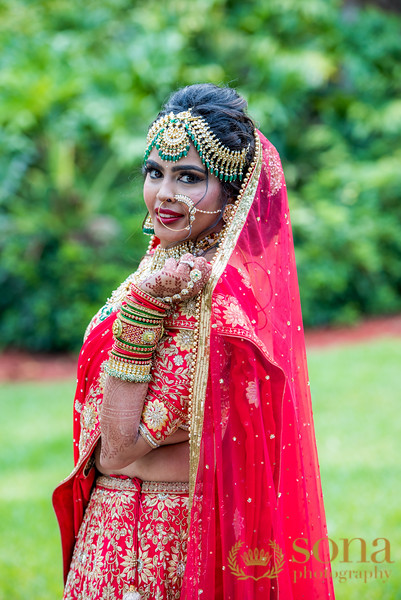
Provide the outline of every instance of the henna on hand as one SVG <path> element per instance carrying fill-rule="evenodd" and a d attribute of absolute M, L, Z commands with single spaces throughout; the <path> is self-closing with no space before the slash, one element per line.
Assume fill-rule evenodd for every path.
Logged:
<path fill-rule="evenodd" d="M 183 256 L 178 263 L 174 258 L 167 259 L 163 268 L 159 271 L 157 271 L 142 281 L 138 285 L 142 290 L 156 297 L 171 297 L 176 294 L 180 294 L 183 289 L 187 289 L 188 293 L 185 295 L 185 299 L 190 299 L 197 295 L 202 289 L 207 282 L 210 276 L 212 268 L 204 257 L 196 257 L 188 253 Z M 199 280 L 193 282 L 193 288 L 187 288 L 188 284 L 191 280 L 191 273 L 193 269 L 199 270 L 201 274 Z"/>

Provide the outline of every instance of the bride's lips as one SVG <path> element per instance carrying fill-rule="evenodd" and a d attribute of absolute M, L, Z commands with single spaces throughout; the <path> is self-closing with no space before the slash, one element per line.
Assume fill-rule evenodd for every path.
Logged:
<path fill-rule="evenodd" d="M 163 223 L 168 223 L 170 224 L 184 217 L 184 215 L 180 213 L 175 212 L 169 209 L 156 209 L 156 215 L 159 221 Z"/>

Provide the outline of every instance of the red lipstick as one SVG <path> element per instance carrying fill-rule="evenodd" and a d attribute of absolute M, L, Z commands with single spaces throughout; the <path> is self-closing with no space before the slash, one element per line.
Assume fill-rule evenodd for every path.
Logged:
<path fill-rule="evenodd" d="M 167 223 L 169 224 L 179 220 L 180 219 L 184 216 L 182 213 L 178 213 L 169 209 L 165 208 L 161 209 L 163 210 L 157 209 L 156 210 L 156 215 L 159 221 L 163 223 Z"/>

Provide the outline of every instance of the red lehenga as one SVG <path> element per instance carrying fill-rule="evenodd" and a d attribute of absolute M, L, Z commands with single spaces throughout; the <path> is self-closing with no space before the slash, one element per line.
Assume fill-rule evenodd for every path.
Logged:
<path fill-rule="evenodd" d="M 212 275 L 198 301 L 191 361 L 194 368 L 191 377 L 189 510 L 186 561 L 179 598 L 187 600 L 316 600 L 334 598 L 326 527 L 312 415 L 296 269 L 286 190 L 280 159 L 274 147 L 258 132 L 258 146 L 254 165 L 241 193 L 236 211 L 213 262 Z M 95 474 L 90 457 L 99 437 L 98 411 L 101 400 L 101 367 L 111 343 L 111 325 L 116 312 L 112 312 L 90 332 L 80 359 L 78 389 L 75 407 L 81 414 L 75 413 L 76 466 L 74 472 L 55 492 L 54 502 L 62 533 L 65 575 L 68 571 L 74 545 L 93 486 Z M 142 598 L 151 598 L 144 587 L 138 586 Z"/>

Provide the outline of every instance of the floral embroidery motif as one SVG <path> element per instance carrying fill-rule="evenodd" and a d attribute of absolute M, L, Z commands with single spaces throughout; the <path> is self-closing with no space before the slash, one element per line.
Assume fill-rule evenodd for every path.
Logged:
<path fill-rule="evenodd" d="M 233 524 L 235 536 L 237 540 L 241 536 L 242 532 L 244 529 L 244 519 L 241 515 L 238 508 L 237 506 L 234 513 Z"/>
<path fill-rule="evenodd" d="M 244 329 L 250 328 L 250 324 L 249 319 L 244 312 L 237 299 L 232 296 L 226 296 L 222 294 L 216 294 L 216 295 L 212 309 L 213 310 L 214 322 L 217 326 L 224 327 L 230 326 L 231 328 L 240 327 Z"/>
<path fill-rule="evenodd" d="M 264 158 L 263 164 L 263 168 L 268 179 L 270 184 L 270 195 L 275 195 L 281 188 L 283 184 L 283 172 L 280 158 L 278 153 L 276 149 L 272 146 L 269 150 L 268 157 L 266 151 L 267 150 L 263 150 Z"/>
<path fill-rule="evenodd" d="M 226 321 L 226 323 L 235 327 L 237 326 L 246 327 L 248 320 L 242 311 L 239 305 L 231 302 L 227 306 L 224 310 L 224 318 Z"/>
<path fill-rule="evenodd" d="M 87 404 L 82 412 L 82 416 L 81 421 L 83 427 L 87 429 L 92 429 L 95 423 L 96 419 L 96 412 L 95 408 L 93 404 Z"/>
<path fill-rule="evenodd" d="M 155 431 L 160 431 L 164 427 L 167 422 L 168 418 L 168 411 L 166 407 L 163 403 L 156 399 L 146 403 L 142 416 L 142 421 L 151 429 Z"/>
<path fill-rule="evenodd" d="M 242 280 L 245 286 L 249 289 L 253 288 L 252 287 L 252 285 L 250 277 L 248 272 L 245 272 L 241 271 L 241 274 Z"/>
<path fill-rule="evenodd" d="M 195 299 L 191 299 L 186 302 L 181 304 L 180 307 L 181 314 L 188 318 L 195 317 L 196 313 L 196 301 Z"/>
<path fill-rule="evenodd" d="M 105 384 L 106 384 L 107 374 L 104 370 L 103 366 L 102 364 L 101 374 L 100 372 L 99 381 L 99 388 L 102 393 L 104 392 Z M 106 360 L 105 362 L 107 362 Z"/>
<path fill-rule="evenodd" d="M 254 381 L 250 381 L 247 385 L 246 392 L 246 396 L 248 400 L 249 404 L 254 404 L 256 408 L 258 408 L 260 403 L 257 383 Z"/>
<path fill-rule="evenodd" d="M 191 330 L 182 330 L 176 335 L 175 340 L 178 348 L 182 350 L 192 350 L 193 346 L 193 331 Z"/>
<path fill-rule="evenodd" d="M 80 419 L 81 427 L 79 443 L 79 447 L 80 455 L 82 456 L 87 445 L 91 443 L 92 437 L 96 435 L 99 419 L 99 411 L 103 396 L 102 390 L 101 390 L 97 381 L 91 387 L 84 406 L 79 402 L 77 401 L 81 408 L 81 412 Z"/>

